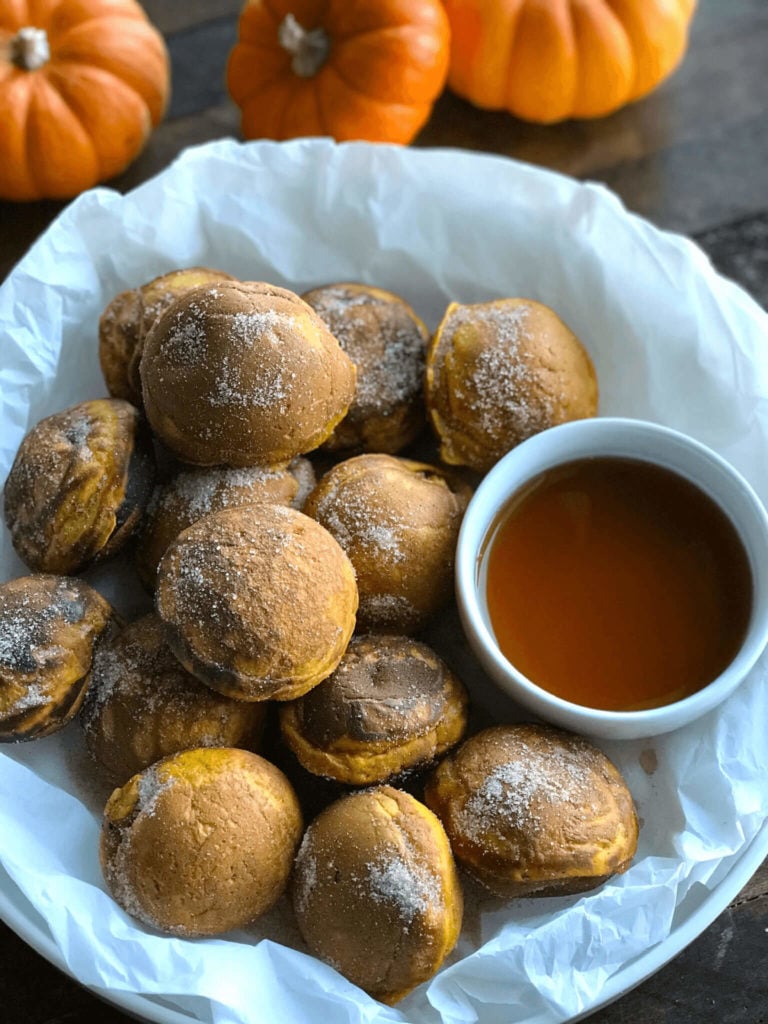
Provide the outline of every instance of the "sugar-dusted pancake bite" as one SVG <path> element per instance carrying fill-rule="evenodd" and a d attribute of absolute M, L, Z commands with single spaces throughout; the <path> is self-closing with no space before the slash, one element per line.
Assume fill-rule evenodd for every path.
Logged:
<path fill-rule="evenodd" d="M 303 766 L 311 772 L 351 785 L 370 785 L 424 765 L 443 754 L 461 739 L 466 728 L 468 700 L 465 688 L 438 655 L 425 644 L 406 637 L 372 635 L 354 637 L 333 674 L 304 696 L 280 706 L 281 733 Z"/>
<path fill-rule="evenodd" d="M 120 399 L 99 399 L 80 403 L 43 419 L 30 430 L 21 443 L 5 485 L 5 517 L 15 549 L 25 564 L 35 571 L 67 574 L 75 573 L 116 553 L 136 530 L 153 490 L 156 468 L 149 435 L 138 409 Z"/>
<path fill-rule="evenodd" d="M 186 671 L 167 645 L 164 626 L 155 614 L 148 614 L 129 624 L 120 632 L 100 644 L 93 659 L 90 686 L 80 716 L 88 749 L 96 761 L 120 783 L 163 757 L 191 747 L 244 747 L 252 750 L 260 737 L 266 706 L 258 703 L 233 700 L 215 692 Z"/>
<path fill-rule="evenodd" d="M 338 463 L 323 476 L 305 502 L 304 511 L 328 529 L 345 550 L 356 570 L 360 601 L 357 631 L 413 634 L 420 629 L 451 600 L 453 592 L 453 570 L 456 541 L 463 513 L 472 491 L 439 467 L 385 454 L 363 454 Z"/>
<path fill-rule="evenodd" d="M 59 730 L 73 718 L 81 706 L 89 685 L 92 660 L 99 644 L 117 630 L 117 619 L 109 603 L 83 580 L 44 574 L 22 577 L 0 584 L 0 742 L 13 742 L 41 737 Z"/>
<path fill-rule="evenodd" d="M 427 328 L 408 303 L 392 292 L 358 283 L 338 283 L 313 289 L 302 296 L 319 314 L 356 366 L 357 378 L 355 396 L 348 412 L 325 443 L 325 449 L 396 453 L 416 438 L 424 427 L 423 382 L 426 346 L 429 339 Z"/>
<path fill-rule="evenodd" d="M 291 699 L 308 691 L 333 671 L 343 654 L 354 629 L 358 598 L 353 567 L 339 544 L 321 525 L 295 509 L 268 503 L 262 503 L 209 514 L 184 531 L 168 549 L 157 572 L 156 608 L 167 629 L 170 646 L 187 669 L 219 692 L 241 700 Z"/>
<path fill-rule="evenodd" d="M 286 466 L 272 467 L 257 466 L 236 468 L 216 466 L 183 469 L 155 489 L 140 531 L 135 550 L 135 565 L 142 580 L 149 589 L 154 589 L 157 567 L 168 546 L 184 529 L 211 512 L 261 501 L 268 501 L 300 508 L 316 482 L 314 470 L 309 460 L 298 456 Z"/>
<path fill-rule="evenodd" d="M 390 786 L 379 786 L 342 797 L 324 810 L 309 824 L 298 852 L 292 884 L 293 905 L 301 932 L 311 950 L 375 998 L 392 1005 L 436 972 L 457 941 L 462 921 L 463 899 L 456 868 L 444 830 L 435 815 L 413 796 Z"/>
<path fill-rule="evenodd" d="M 225 282 L 197 287 L 180 297 L 159 316 L 146 337 L 140 367 L 144 404 L 151 426 L 170 450 L 185 462 L 201 465 L 276 465 L 320 446 L 346 413 L 355 393 L 355 367 L 318 315 L 292 291 L 259 282 Z"/>
<path fill-rule="evenodd" d="M 428 414 L 441 445 L 440 456 L 447 464 L 467 466 L 479 472 L 487 471 L 505 453 L 529 436 L 560 423 L 596 415 L 598 390 L 594 366 L 583 344 L 549 307 L 529 299 L 511 298 L 473 305 L 449 304 L 428 351 L 425 390 Z"/>
<path fill-rule="evenodd" d="M 199 748 L 175 754 L 145 769 L 112 794 L 105 807 L 100 844 L 100 862 L 109 893 L 126 912 L 152 928 L 184 937 L 217 935 L 249 924 L 271 907 L 285 890 L 302 830 L 301 812 L 294 791 L 281 771 L 257 754 L 233 748 Z"/>
<path fill-rule="evenodd" d="M 142 402 L 139 366 L 144 339 L 157 316 L 177 298 L 192 288 L 206 283 L 235 279 L 223 271 L 202 267 L 193 267 L 169 271 L 138 287 L 119 293 L 106 306 L 99 320 L 99 360 L 107 388 L 111 396 L 124 399 L 140 407 Z"/>
<path fill-rule="evenodd" d="M 470 737 L 438 765 L 425 787 L 425 801 L 443 822 L 458 863 L 493 893 L 503 898 L 570 894 L 589 890 L 628 868 L 637 848 L 638 825 L 632 797 L 620 772 L 598 748 L 582 737 L 548 726 L 521 724 L 492 726 Z"/>

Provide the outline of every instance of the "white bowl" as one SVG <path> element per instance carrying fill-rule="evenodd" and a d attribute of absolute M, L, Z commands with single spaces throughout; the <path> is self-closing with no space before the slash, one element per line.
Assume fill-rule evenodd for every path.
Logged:
<path fill-rule="evenodd" d="M 590 736 L 613 739 L 629 739 L 657 735 L 681 727 L 712 709 L 729 696 L 750 671 L 768 642 L 768 515 L 753 489 L 731 465 L 708 447 L 675 430 L 640 420 L 617 418 L 596 418 L 576 421 L 544 431 L 523 442 L 504 456 L 482 480 L 466 511 L 458 541 L 456 565 L 456 584 L 459 609 L 466 635 L 480 661 L 492 679 L 518 703 L 546 721 Z M 502 509 L 526 482 L 555 466 L 589 456 L 616 456 L 645 461 L 669 469 L 696 485 L 719 505 L 733 524 L 744 545 L 752 575 L 752 600 L 750 617 L 741 647 L 726 669 L 704 688 L 678 701 L 649 709 L 626 711 L 608 711 L 580 705 L 561 698 L 532 682 L 504 656 L 495 638 L 485 599 L 481 570 L 489 533 Z"/>

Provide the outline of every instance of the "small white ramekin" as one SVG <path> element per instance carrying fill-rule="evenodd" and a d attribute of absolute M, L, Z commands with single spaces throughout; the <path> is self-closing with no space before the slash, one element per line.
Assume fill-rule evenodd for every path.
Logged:
<path fill-rule="evenodd" d="M 598 417 L 573 422 L 544 431 L 521 443 L 500 460 L 482 480 L 465 513 L 457 545 L 456 584 L 458 605 L 466 636 L 487 674 L 517 703 L 544 720 L 585 735 L 609 739 L 630 739 L 657 735 L 681 727 L 716 707 L 735 690 L 757 661 L 768 642 L 768 514 L 750 485 L 728 462 L 706 446 L 677 431 L 643 420 Z M 691 481 L 716 502 L 734 524 L 747 553 L 752 576 L 752 609 L 742 646 L 727 668 L 706 687 L 679 701 L 651 709 L 619 712 L 596 709 L 563 700 L 535 684 L 513 666 L 500 650 L 491 625 L 481 581 L 481 563 L 488 534 L 506 503 L 526 482 L 554 466 L 589 456 L 614 456 L 638 459 L 664 467 Z"/>

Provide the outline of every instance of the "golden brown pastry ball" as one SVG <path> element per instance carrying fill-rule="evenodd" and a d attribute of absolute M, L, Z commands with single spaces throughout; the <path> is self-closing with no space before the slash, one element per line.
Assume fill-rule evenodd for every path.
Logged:
<path fill-rule="evenodd" d="M 374 635 L 354 637 L 334 673 L 300 699 L 281 705 L 280 726 L 284 740 L 307 771 L 353 785 L 370 785 L 423 765 L 440 756 L 461 739 L 466 729 L 468 697 L 462 684 L 430 646 L 406 637 Z"/>
<path fill-rule="evenodd" d="M 0 743 L 38 738 L 57 731 L 69 722 L 80 708 L 86 693 L 94 650 L 98 643 L 117 629 L 117 619 L 109 603 L 83 580 L 43 574 L 19 578 L 0 584 Z"/>
<path fill-rule="evenodd" d="M 509 450 L 533 434 L 563 422 L 593 416 L 597 412 L 598 389 L 594 366 L 583 345 L 550 308 L 532 300 L 515 298 L 472 305 L 449 304 L 428 351 L 425 390 L 428 414 L 441 444 L 440 455 L 445 463 L 466 466 L 484 473 Z"/>
<path fill-rule="evenodd" d="M 355 449 L 360 451 L 396 453 L 416 438 L 424 427 L 423 383 L 426 347 L 429 339 L 427 328 L 411 307 L 402 298 L 386 290 L 356 283 L 340 283 L 313 289 L 302 296 L 318 313 L 356 366 L 357 378 L 355 396 L 347 414 L 324 445 L 327 450 Z"/>
<path fill-rule="evenodd" d="M 156 597 L 157 611 L 167 627 L 170 646 L 186 668 L 214 689 L 231 697 L 244 700 L 291 699 L 309 690 L 333 671 L 345 650 L 354 629 L 358 595 L 352 565 L 332 536 L 320 525 L 297 510 L 274 504 L 263 503 L 212 513 L 185 530 L 168 549 L 158 569 Z"/>
<path fill-rule="evenodd" d="M 120 549 L 136 529 L 152 493 L 155 476 L 155 464 L 149 435 L 137 408 L 117 398 L 83 402 L 42 420 L 24 437 L 5 485 L 5 517 L 16 551 L 27 566 L 36 571 L 65 574 L 78 572 L 92 563 L 106 559 Z"/>
<path fill-rule="evenodd" d="M 360 598 L 358 632 L 415 633 L 452 598 L 455 547 L 461 520 L 471 492 L 441 468 L 385 454 L 363 454 L 337 464 L 323 476 L 305 502 L 304 511 L 328 529 L 345 550 L 356 570 Z"/>
<path fill-rule="evenodd" d="M 387 785 L 344 796 L 327 808 L 308 826 L 297 856 L 292 887 L 293 904 L 300 930 L 310 949 L 375 998 L 392 1005 L 436 972 L 457 941 L 461 926 L 463 899 L 454 861 L 443 827 L 431 811 L 411 795 Z"/>
<path fill-rule="evenodd" d="M 200 748 L 177 753 L 145 769 L 112 794 L 105 807 L 100 846 L 100 861 L 109 893 L 127 913 L 158 930 L 186 937 L 217 935 L 249 924 L 275 903 L 286 887 L 302 828 L 301 812 L 294 792 L 284 775 L 274 765 L 252 752 L 230 748 Z"/>
<path fill-rule="evenodd" d="M 492 726 L 469 738 L 436 768 L 425 789 L 425 801 L 445 825 L 457 862 L 492 892 L 504 898 L 570 894 L 592 889 L 629 866 L 637 847 L 638 825 L 632 797 L 620 772 L 600 750 L 584 738 L 547 726 L 522 724 Z"/>
<path fill-rule="evenodd" d="M 112 776 L 121 782 L 169 754 L 193 747 L 242 747 L 253 749 L 258 742 L 264 719 L 265 705 L 233 700 L 216 693 L 185 670 L 167 645 L 164 627 L 156 615 L 148 614 L 130 624 L 118 634 L 100 644 L 93 661 L 90 687 L 80 716 L 89 752 Z"/>
<path fill-rule="evenodd" d="M 140 367 L 144 404 L 151 425 L 168 448 L 185 462 L 201 465 L 276 465 L 320 446 L 346 412 L 354 395 L 356 369 L 317 314 L 293 292 L 262 283 L 224 282 L 190 290 L 162 313 L 146 337 Z"/>
<path fill-rule="evenodd" d="M 268 501 L 300 508 L 316 482 L 312 464 L 305 457 L 296 457 L 287 467 L 208 467 L 183 470 L 155 490 L 141 529 L 135 551 L 135 564 L 142 581 L 150 590 L 154 588 L 158 564 L 169 545 L 184 529 L 211 512 L 261 501 Z"/>
<path fill-rule="evenodd" d="M 194 267 L 171 271 L 159 276 L 137 288 L 127 290 L 116 295 L 105 308 L 99 320 L 99 359 L 106 385 L 111 396 L 124 399 L 139 407 L 142 403 L 139 363 L 145 335 L 159 314 L 179 296 L 190 289 L 206 283 L 234 279 L 223 271 L 202 267 Z"/>

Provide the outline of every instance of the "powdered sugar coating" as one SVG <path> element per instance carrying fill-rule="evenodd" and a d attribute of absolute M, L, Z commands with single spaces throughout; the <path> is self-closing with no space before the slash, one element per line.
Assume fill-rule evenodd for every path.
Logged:
<path fill-rule="evenodd" d="M 86 691 L 94 651 L 103 635 L 112 629 L 114 622 L 111 607 L 95 590 L 81 580 L 42 574 L 16 578 L 0 585 L 0 740 L 26 739 L 47 734 L 65 725 L 78 709 Z"/>
<path fill-rule="evenodd" d="M 305 300 L 317 311 L 354 363 L 358 371 L 355 397 L 347 415 L 326 446 L 336 450 L 344 448 L 395 453 L 404 447 L 418 434 L 424 423 L 422 391 L 427 333 L 425 326 L 407 303 L 394 293 L 363 285 L 342 283 L 314 289 L 304 295 Z"/>
<path fill-rule="evenodd" d="M 80 719 L 90 753 L 114 778 L 123 781 L 161 758 L 190 747 L 244 747 L 251 750 L 258 739 L 264 715 L 263 706 L 230 699 L 213 691 L 185 670 L 166 643 L 165 630 L 156 615 L 149 614 L 131 623 L 115 637 L 100 645 L 93 662 L 91 684 Z"/>
<path fill-rule="evenodd" d="M 425 786 L 425 800 L 445 824 L 457 860 L 476 878 L 500 897 L 580 892 L 595 887 L 611 875 L 626 870 L 636 850 L 638 827 L 631 794 L 619 772 L 601 750 L 584 738 L 547 726 L 523 724 L 493 726 L 473 735 L 439 765 Z"/>
<path fill-rule="evenodd" d="M 161 314 L 147 335 L 140 367 L 145 407 L 152 426 L 169 448 L 184 461 L 200 465 L 276 465 L 320 445 L 346 411 L 354 391 L 354 368 L 320 318 L 295 293 L 262 283 L 226 281 L 191 289 Z"/>
<path fill-rule="evenodd" d="M 450 600 L 455 546 L 463 513 L 471 491 L 459 485 L 440 468 L 390 455 L 370 453 L 347 459 L 327 471 L 307 500 L 304 510 L 327 528 L 346 551 L 357 573 L 360 598 L 359 627 L 364 630 L 412 633 L 421 627 Z"/>
<path fill-rule="evenodd" d="M 430 418 L 441 442 L 441 458 L 452 464 L 466 465 L 483 472 L 512 447 L 533 434 L 565 421 L 595 414 L 597 405 L 597 389 L 594 368 L 583 345 L 550 308 L 529 299 L 507 299 L 472 305 L 450 304 L 431 344 L 427 362 L 426 395 Z"/>

